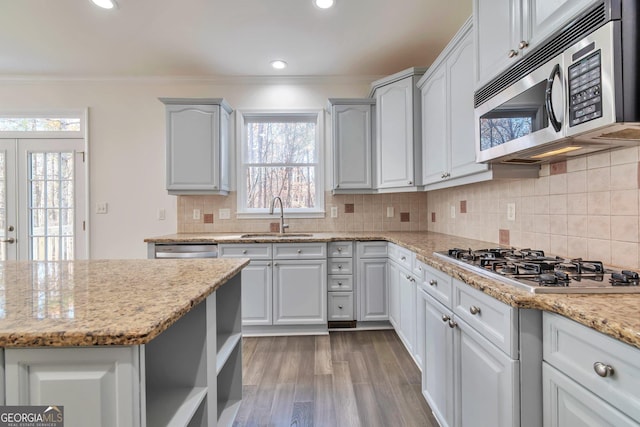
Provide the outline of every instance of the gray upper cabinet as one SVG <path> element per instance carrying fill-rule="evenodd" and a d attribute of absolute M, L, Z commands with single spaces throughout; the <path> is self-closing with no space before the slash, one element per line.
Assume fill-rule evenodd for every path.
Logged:
<path fill-rule="evenodd" d="M 423 184 L 428 185 L 473 174 L 488 171 L 489 165 L 475 163 L 474 134 L 473 80 L 473 53 L 472 22 L 470 18 L 460 30 L 430 69 L 418 83 L 421 93 L 422 104 L 423 172 Z"/>
<path fill-rule="evenodd" d="M 477 87 L 481 86 L 510 66 L 516 63 L 519 59 L 537 46 L 571 19 L 591 5 L 595 4 L 598 0 L 473 0 L 475 41 L 478 47 L 476 51 L 476 71 L 475 82 Z"/>
<path fill-rule="evenodd" d="M 222 99 L 204 99 L 160 98 L 166 107 L 166 169 L 167 189 L 170 194 L 210 194 L 227 195 L 229 190 L 230 144 L 230 115 L 233 109 Z"/>
<path fill-rule="evenodd" d="M 377 189 L 405 188 L 420 185 L 416 180 L 420 180 L 422 176 L 421 167 L 421 111 L 420 94 L 416 85 L 417 81 L 425 72 L 426 68 L 411 68 L 372 83 L 372 92 L 376 100 L 376 185 Z"/>
<path fill-rule="evenodd" d="M 328 100 L 332 123 L 333 157 L 333 180 L 332 189 L 334 193 L 373 190 L 373 142 L 375 106 L 375 99 L 370 98 L 360 99 L 341 99 L 333 98 Z"/>

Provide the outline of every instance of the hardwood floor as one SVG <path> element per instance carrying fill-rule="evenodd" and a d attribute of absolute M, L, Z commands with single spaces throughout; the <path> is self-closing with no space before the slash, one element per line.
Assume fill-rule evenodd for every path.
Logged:
<path fill-rule="evenodd" d="M 380 331 L 332 332 L 327 336 L 304 336 L 243 338 L 243 401 L 235 421 L 234 426 L 351 427 L 425 426 L 434 427 L 438 426 L 421 393 L 421 373 L 393 330 Z"/>

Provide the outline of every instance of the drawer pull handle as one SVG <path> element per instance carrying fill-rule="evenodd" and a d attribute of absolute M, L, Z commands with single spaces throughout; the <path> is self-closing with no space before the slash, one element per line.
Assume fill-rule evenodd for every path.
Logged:
<path fill-rule="evenodd" d="M 612 366 L 605 364 L 601 362 L 595 362 L 593 366 L 595 372 L 601 377 L 606 377 L 610 376 L 614 374 L 614 370 Z"/>
<path fill-rule="evenodd" d="M 401 256 L 401 261 L 405 261 L 406 259 L 406 257 L 405 256 Z"/>
<path fill-rule="evenodd" d="M 342 269 L 344 267 L 342 265 L 338 265 L 338 269 Z"/>
<path fill-rule="evenodd" d="M 343 309 L 343 306 L 341 305 L 338 306 L 339 309 Z"/>
<path fill-rule="evenodd" d="M 432 286 L 437 286 L 437 281 L 432 279 L 432 280 L 429 281 L 429 284 Z"/>
<path fill-rule="evenodd" d="M 247 250 L 245 249 L 241 252 L 244 254 L 248 253 L 247 252 Z"/>
<path fill-rule="evenodd" d="M 458 325 L 457 322 L 453 321 L 454 320 L 449 320 L 448 324 L 450 328 L 454 328 Z"/>
<path fill-rule="evenodd" d="M 342 282 L 338 282 L 338 286 L 342 286 Z"/>
<path fill-rule="evenodd" d="M 338 247 L 337 250 L 338 252 L 342 252 L 342 248 L 340 247 Z"/>
<path fill-rule="evenodd" d="M 301 248 L 300 250 L 299 248 L 297 251 L 298 254 L 301 254 L 302 252 Z"/>
<path fill-rule="evenodd" d="M 449 322 L 447 321 L 451 320 L 449 316 L 445 314 L 443 314 L 442 317 L 442 321 L 445 322 Z"/>
<path fill-rule="evenodd" d="M 469 310 L 472 315 L 476 315 L 480 313 L 481 309 L 479 307 L 475 306 L 471 306 Z"/>

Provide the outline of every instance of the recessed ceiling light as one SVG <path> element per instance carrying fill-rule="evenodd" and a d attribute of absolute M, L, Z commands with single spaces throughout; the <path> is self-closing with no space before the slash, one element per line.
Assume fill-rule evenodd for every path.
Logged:
<path fill-rule="evenodd" d="M 98 6 L 105 9 L 111 9 L 116 8 L 117 4 L 116 4 L 115 0 L 92 0 L 93 3 Z"/>
<path fill-rule="evenodd" d="M 335 0 L 314 0 L 314 2 L 315 6 L 321 9 L 327 9 L 331 7 L 335 4 Z"/>
<path fill-rule="evenodd" d="M 275 60 L 270 63 L 273 68 L 276 69 L 280 70 L 283 69 L 287 67 L 287 63 L 285 61 L 281 60 Z"/>

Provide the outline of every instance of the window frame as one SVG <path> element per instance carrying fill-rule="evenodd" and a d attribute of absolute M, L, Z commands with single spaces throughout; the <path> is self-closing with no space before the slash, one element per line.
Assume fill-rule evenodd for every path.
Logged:
<path fill-rule="evenodd" d="M 26 111 L 4 110 L 0 110 L 0 118 L 52 118 L 57 117 L 78 118 L 80 121 L 80 129 L 76 131 L 0 131 L 0 137 L 5 138 L 27 139 L 31 138 L 54 139 L 63 139 L 86 138 L 86 134 L 87 110 L 77 109 L 56 109 L 54 110 L 30 110 Z"/>
<path fill-rule="evenodd" d="M 237 171 L 236 175 L 237 199 L 237 219 L 259 219 L 274 218 L 269 213 L 269 208 L 247 208 L 247 190 L 245 186 L 245 179 L 247 171 L 248 163 L 245 163 L 247 146 L 246 120 L 250 118 L 271 117 L 294 118 L 305 117 L 314 118 L 316 127 L 315 144 L 317 160 L 315 164 L 316 169 L 315 196 L 316 208 L 285 208 L 284 212 L 288 218 L 321 218 L 325 216 L 324 195 L 324 144 L 324 121 L 323 110 L 295 109 L 297 110 L 236 110 L 237 142 Z"/>

